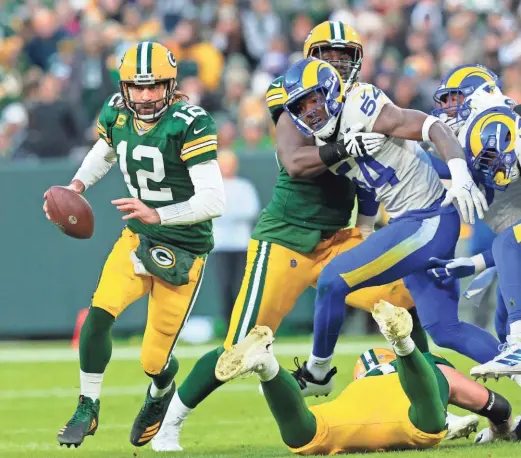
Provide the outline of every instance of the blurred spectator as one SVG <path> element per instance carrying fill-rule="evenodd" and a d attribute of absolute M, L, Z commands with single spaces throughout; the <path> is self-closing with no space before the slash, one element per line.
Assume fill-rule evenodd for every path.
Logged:
<path fill-rule="evenodd" d="M 232 309 L 240 288 L 241 281 L 246 263 L 246 253 L 253 225 L 260 210 L 260 202 L 256 190 L 250 181 L 237 176 L 238 162 L 233 152 L 229 150 L 219 150 L 218 161 L 223 178 L 227 204 L 225 212 L 223 216 L 214 220 L 214 231 L 215 247 L 212 253 L 217 264 L 219 276 L 219 284 L 222 294 L 222 302 L 225 307 L 223 314 L 226 320 L 230 319 Z"/>
<path fill-rule="evenodd" d="M 30 157 L 48 158 L 67 157 L 74 146 L 82 142 L 83 134 L 77 120 L 77 111 L 72 108 L 70 104 L 59 98 L 62 91 L 59 80 L 51 75 L 46 75 L 41 80 L 38 90 L 38 97 L 35 103 L 28 109 L 28 119 L 27 134 L 23 142 L 14 154 L 15 159 Z"/>

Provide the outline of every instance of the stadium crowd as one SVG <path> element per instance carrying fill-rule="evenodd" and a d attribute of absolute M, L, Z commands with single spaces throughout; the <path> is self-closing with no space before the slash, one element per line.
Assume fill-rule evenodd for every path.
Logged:
<path fill-rule="evenodd" d="M 125 50 L 139 40 L 156 40 L 165 44 L 175 55 L 179 65 L 179 89 L 212 114 L 218 124 L 220 149 L 230 149 L 240 155 L 273 152 L 272 128 L 264 101 L 264 93 L 273 78 L 282 74 L 289 65 L 300 57 L 304 41 L 312 27 L 324 20 L 340 20 L 355 27 L 362 37 L 365 52 L 360 80 L 373 83 L 385 91 L 399 106 L 415 108 L 429 112 L 432 107 L 432 95 L 444 71 L 463 63 L 483 63 L 501 76 L 506 95 L 521 101 L 521 8 L 519 0 L 276 0 L 6 0 L 0 7 L 0 158 L 17 160 L 27 158 L 82 157 L 96 138 L 95 120 L 105 98 L 117 90 L 118 64 Z"/>

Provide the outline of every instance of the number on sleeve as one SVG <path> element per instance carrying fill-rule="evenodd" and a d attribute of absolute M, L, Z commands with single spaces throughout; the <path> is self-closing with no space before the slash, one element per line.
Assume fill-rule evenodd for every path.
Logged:
<path fill-rule="evenodd" d="M 193 122 L 196 117 L 207 114 L 205 110 L 200 107 L 191 105 L 184 105 L 181 109 L 173 114 L 174 119 L 175 117 L 183 119 L 188 126 Z M 188 115 L 182 112 L 180 111 L 187 111 Z"/>

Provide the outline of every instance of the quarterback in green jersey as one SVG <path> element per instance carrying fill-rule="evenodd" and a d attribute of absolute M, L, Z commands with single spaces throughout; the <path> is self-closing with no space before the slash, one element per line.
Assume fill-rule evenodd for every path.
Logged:
<path fill-rule="evenodd" d="M 220 355 L 246 336 L 255 325 L 267 326 L 275 332 L 282 320 L 292 309 L 298 297 L 310 286 L 314 286 L 324 266 L 337 255 L 362 243 L 363 221 L 357 221 L 357 227 L 348 229 L 355 201 L 355 186 L 350 180 L 332 174 L 321 160 L 313 138 L 302 135 L 282 107 L 287 97 L 280 77 L 273 81 L 266 93 L 266 102 L 276 128 L 279 174 L 272 198 L 261 214 L 250 241 L 244 278 L 231 317 L 229 330 L 224 345 L 204 355 L 197 363 L 174 396 L 162 429 L 151 443 L 155 451 L 180 451 L 179 434 L 182 423 L 190 411 L 222 384 L 215 376 L 215 366 Z M 391 284 L 373 288 L 365 288 L 345 298 L 348 305 L 370 311 L 373 304 L 383 299 L 410 310 L 415 320 L 414 336 L 422 351 L 428 351 L 426 336 L 420 325 L 410 294 L 401 280 Z M 318 34 L 311 34 L 306 44 L 305 52 L 312 52 L 318 46 L 330 42 L 335 44 L 335 53 L 339 53 L 347 60 L 360 57 L 361 44 L 350 35 L 331 36 L 338 28 L 328 26 L 329 35 L 323 33 L 324 23 L 315 28 Z M 320 371 L 320 364 L 308 366 L 312 370 L 319 368 L 319 375 L 312 374 L 304 364 L 294 372 L 304 395 L 327 395 L 332 389 L 332 378 L 337 368 Z M 354 133 L 344 138 L 344 143 L 335 145 L 344 155 L 351 146 L 369 149 L 380 148 L 386 137 L 378 134 Z M 309 150 L 315 153 L 315 159 L 309 160 Z"/>
<path fill-rule="evenodd" d="M 179 366 L 173 352 L 179 334 L 191 311 L 201 284 L 207 254 L 213 248 L 212 219 L 224 212 L 224 192 L 221 174 L 216 160 L 217 138 L 214 121 L 204 109 L 187 104 L 185 97 L 176 90 L 177 64 L 171 52 L 159 43 L 143 42 L 130 48 L 123 57 L 120 68 L 120 92 L 109 98 L 102 108 L 97 125 L 100 138 L 88 155 L 68 187 L 81 194 L 105 175 L 113 164 L 118 162 L 130 196 L 112 201 L 128 223 L 105 262 L 80 339 L 80 396 L 76 412 L 58 434 L 59 444 L 79 446 L 87 435 L 93 435 L 98 428 L 101 386 L 105 370 L 112 354 L 111 329 L 115 320 L 129 305 L 145 295 L 149 295 L 147 323 L 142 346 L 141 363 L 146 374 L 152 379 L 143 405 L 134 422 L 130 436 L 132 445 L 142 446 L 149 442 L 159 430 L 176 388 L 174 378 Z"/>

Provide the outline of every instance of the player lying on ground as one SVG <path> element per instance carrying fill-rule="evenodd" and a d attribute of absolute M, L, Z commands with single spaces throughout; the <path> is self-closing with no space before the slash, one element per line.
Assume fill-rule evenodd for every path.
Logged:
<path fill-rule="evenodd" d="M 129 221 L 105 262 L 80 338 L 80 397 L 76 411 L 58 435 L 59 444 L 79 446 L 86 436 L 94 434 L 99 425 L 100 395 L 103 375 L 111 357 L 112 345 L 111 330 L 115 320 L 132 303 L 149 293 L 147 323 L 142 344 L 141 363 L 146 374 L 152 379 L 143 405 L 134 422 L 130 438 L 132 445 L 141 446 L 149 442 L 159 430 L 175 389 L 174 377 L 179 366 L 173 352 L 178 336 L 194 305 L 202 280 L 207 254 L 213 247 L 211 219 L 224 212 L 224 192 L 221 175 L 216 159 L 217 139 L 214 121 L 202 108 L 186 104 L 186 98 L 176 90 L 177 65 L 172 53 L 159 43 L 143 42 L 127 50 L 120 66 L 120 81 L 121 91 L 107 100 L 101 111 L 98 123 L 99 140 L 88 154 L 69 187 L 80 194 L 101 179 L 118 160 L 130 197 L 113 201 L 119 210 L 128 214 L 122 218 Z"/>
<path fill-rule="evenodd" d="M 376 367 L 361 378 L 351 383 L 335 400 L 308 408 L 293 377 L 279 365 L 273 353 L 272 343 L 274 339 L 270 329 L 262 326 L 255 327 L 244 340 L 235 345 L 221 356 L 216 367 L 216 375 L 220 380 L 225 381 L 254 372 L 259 376 L 268 405 L 278 425 L 283 440 L 293 453 L 305 455 L 327 455 L 343 453 L 386 450 L 431 448 L 437 445 L 445 435 L 445 411 L 449 402 L 488 418 L 494 435 L 509 438 L 512 423 L 511 406 L 505 398 L 466 378 L 445 359 L 428 353 L 422 354 L 415 346 L 410 336 L 412 325 L 410 313 L 381 300 L 373 309 L 373 315 L 383 335 L 391 344 L 396 355 L 394 362 Z"/>
<path fill-rule="evenodd" d="M 276 156 L 279 167 L 279 174 L 272 198 L 261 214 L 252 234 L 241 288 L 235 303 L 225 343 L 201 357 L 174 396 L 161 431 L 151 442 L 155 451 L 171 451 L 182 450 L 179 441 L 180 428 L 185 417 L 223 383 L 215 379 L 215 367 L 218 357 L 224 350 L 245 337 L 250 329 L 257 324 L 269 326 L 275 332 L 283 319 L 292 309 L 299 296 L 308 288 L 315 285 L 321 271 L 333 257 L 360 244 L 366 234 L 363 217 L 357 221 L 356 228 L 346 229 L 354 218 L 355 186 L 351 181 L 331 173 L 321 159 L 313 138 L 304 136 L 295 126 L 283 108 L 287 96 L 282 85 L 283 78 L 279 77 L 272 82 L 266 94 L 266 102 L 276 129 L 277 151 Z M 348 87 L 356 82 L 362 64 L 363 50 L 358 34 L 348 25 L 338 22 L 324 22 L 314 28 L 307 40 L 303 51 L 305 57 L 313 55 L 330 61 L 340 69 Z M 427 337 L 421 326 L 410 295 L 402 280 L 389 284 L 358 291 L 342 299 L 342 303 L 368 311 L 377 300 L 383 298 L 410 310 L 415 324 L 413 334 L 415 340 L 422 351 L 428 351 Z M 371 133 L 353 133 L 345 136 L 337 146 L 342 153 L 376 151 L 385 143 L 385 136 Z M 292 372 L 298 380 L 304 395 L 325 395 L 331 391 L 335 367 L 317 381 L 304 365 Z M 310 152 L 314 155 L 311 161 L 307 160 Z"/>

